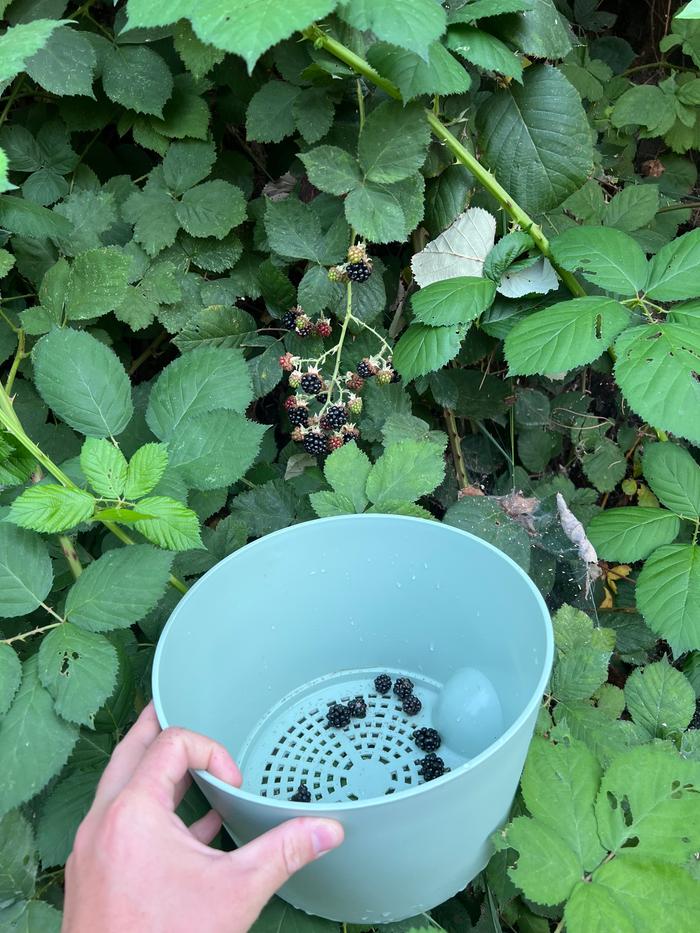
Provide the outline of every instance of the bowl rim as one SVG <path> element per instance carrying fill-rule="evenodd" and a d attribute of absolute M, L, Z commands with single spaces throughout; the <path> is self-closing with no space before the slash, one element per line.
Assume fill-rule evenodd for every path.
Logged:
<path fill-rule="evenodd" d="M 418 794 L 423 794 L 457 779 L 475 768 L 500 751 L 521 728 L 539 706 L 551 673 L 554 653 L 554 636 L 550 612 L 541 593 L 527 573 L 510 557 L 494 545 L 475 535 L 454 526 L 413 516 L 365 513 L 333 516 L 290 525 L 250 542 L 229 555 L 200 577 L 176 605 L 159 636 L 153 662 L 151 681 L 154 708 L 161 728 L 165 729 L 175 724 L 169 722 L 162 704 L 158 682 L 160 667 L 169 633 L 174 627 L 181 609 L 207 578 L 224 564 L 235 560 L 240 553 L 257 547 L 272 538 L 287 535 L 302 527 L 332 523 L 365 522 L 389 519 L 398 523 L 428 524 L 454 534 L 463 536 L 494 553 L 514 570 L 525 582 L 541 612 L 545 631 L 545 655 L 541 674 L 531 698 L 508 729 L 478 755 L 439 778 L 408 788 L 400 793 L 354 801 L 298 803 L 278 798 L 264 797 L 229 784 L 204 770 L 197 769 L 193 771 L 199 779 L 228 794 L 267 809 L 287 811 L 289 815 L 324 814 L 339 814 L 371 807 L 396 804 Z"/>

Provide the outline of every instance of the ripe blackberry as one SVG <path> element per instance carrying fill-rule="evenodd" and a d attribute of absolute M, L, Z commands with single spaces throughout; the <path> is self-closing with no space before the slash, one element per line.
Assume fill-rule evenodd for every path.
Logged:
<path fill-rule="evenodd" d="M 348 263 L 345 268 L 345 271 L 347 278 L 354 282 L 361 283 L 366 281 L 371 276 L 372 268 L 370 264 L 365 261 L 359 261 L 361 262 Z"/>
<path fill-rule="evenodd" d="M 315 395 L 322 389 L 322 381 L 316 372 L 310 370 L 301 377 L 301 387 L 303 391 L 310 395 Z"/>
<path fill-rule="evenodd" d="M 317 430 L 311 430 L 304 435 L 303 444 L 305 451 L 314 456 L 326 453 L 328 448 L 328 441 L 325 435 Z"/>
<path fill-rule="evenodd" d="M 437 778 L 443 775 L 448 769 L 445 768 L 444 760 L 432 752 L 423 759 L 418 762 L 420 766 L 419 770 L 419 774 L 423 777 L 426 782 Z"/>
<path fill-rule="evenodd" d="M 391 383 L 398 383 L 401 381 L 401 377 L 400 373 L 396 370 L 392 368 L 392 372 Z"/>
<path fill-rule="evenodd" d="M 328 399 L 328 395 L 327 392 L 321 392 L 316 395 L 316 399 L 319 403 L 324 404 L 325 404 Z"/>
<path fill-rule="evenodd" d="M 435 729 L 423 727 L 415 731 L 412 737 L 416 745 L 421 751 L 430 752 L 436 751 L 441 746 L 441 736 Z"/>
<path fill-rule="evenodd" d="M 412 694 L 403 700 L 403 712 L 409 716 L 415 716 L 422 710 L 422 703 L 419 698 Z"/>
<path fill-rule="evenodd" d="M 297 405 L 289 410 L 287 414 L 292 425 L 297 426 L 304 426 L 308 425 L 309 415 L 308 409 L 306 405 Z"/>
<path fill-rule="evenodd" d="M 409 678 L 401 677 L 394 682 L 393 692 L 397 697 L 403 701 L 412 695 L 414 686 L 413 682 Z"/>
<path fill-rule="evenodd" d="M 344 444 L 357 441 L 360 431 L 352 424 L 347 424 L 342 427 L 341 433 Z"/>
<path fill-rule="evenodd" d="M 288 330 L 292 330 L 295 328 L 298 312 L 296 308 L 292 308 L 283 314 L 281 321 L 283 327 Z"/>
<path fill-rule="evenodd" d="M 387 674 L 379 674 L 374 681 L 375 690 L 381 695 L 387 694 L 391 690 L 392 684 L 392 678 Z"/>
<path fill-rule="evenodd" d="M 374 376 L 377 370 L 375 365 L 367 358 L 363 358 L 357 365 L 356 370 L 357 374 L 364 379 Z"/>
<path fill-rule="evenodd" d="M 353 718 L 365 718 L 367 713 L 367 706 L 365 700 L 360 696 L 359 696 L 349 702 L 348 707 Z"/>
<path fill-rule="evenodd" d="M 333 433 L 328 439 L 328 447 L 331 452 L 336 450 L 344 445 L 343 436 L 337 433 Z"/>
<path fill-rule="evenodd" d="M 343 426 L 347 421 L 347 411 L 344 405 L 337 404 L 329 407 L 325 413 L 325 419 L 331 428 L 337 429 Z"/>
<path fill-rule="evenodd" d="M 350 722 L 352 715 L 350 708 L 342 704 L 335 703 L 328 709 L 327 716 L 326 728 L 345 729 Z"/>
<path fill-rule="evenodd" d="M 305 782 L 301 782 L 298 787 L 295 793 L 290 797 L 290 801 L 307 803 L 311 802 L 311 794 Z"/>

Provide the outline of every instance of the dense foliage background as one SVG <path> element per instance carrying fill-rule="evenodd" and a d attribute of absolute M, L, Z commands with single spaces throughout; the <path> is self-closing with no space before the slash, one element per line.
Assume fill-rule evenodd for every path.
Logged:
<path fill-rule="evenodd" d="M 700 746 L 695 696 L 700 692 L 700 258 L 696 160 L 700 137 L 700 4 L 579 0 L 287 0 L 279 4 L 233 0 L 130 0 L 126 3 L 0 0 L 0 680 L 0 930 L 58 931 L 62 898 L 62 867 L 109 754 L 149 697 L 149 669 L 158 634 L 181 593 L 202 573 L 250 539 L 315 516 L 379 510 L 422 516 L 467 529 L 502 548 L 528 571 L 554 611 L 557 659 L 511 819 L 484 874 L 447 905 L 393 928 L 595 932 L 691 931 L 700 908 Z M 336 928 L 273 901 L 257 924 L 259 930 Z M 366 242 L 366 282 L 347 269 L 348 247 Z M 204 810 L 194 790 L 180 810 L 188 822 Z M 290 555 L 290 599 L 299 599 Z"/>

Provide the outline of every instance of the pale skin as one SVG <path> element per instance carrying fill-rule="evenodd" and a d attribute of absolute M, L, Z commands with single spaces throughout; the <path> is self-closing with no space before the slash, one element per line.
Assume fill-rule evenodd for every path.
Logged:
<path fill-rule="evenodd" d="M 234 852 L 222 852 L 208 846 L 221 827 L 221 818 L 213 810 L 188 828 L 174 812 L 190 783 L 189 769 L 203 769 L 229 784 L 241 786 L 240 772 L 224 747 L 200 734 L 173 728 L 161 732 L 153 707 L 149 705 L 116 749 L 100 781 L 92 807 L 80 827 L 65 872 L 66 895 L 62 933 L 245 933 L 270 897 L 296 871 L 342 843 L 343 829 L 334 821 L 312 818 L 292 819 Z"/>

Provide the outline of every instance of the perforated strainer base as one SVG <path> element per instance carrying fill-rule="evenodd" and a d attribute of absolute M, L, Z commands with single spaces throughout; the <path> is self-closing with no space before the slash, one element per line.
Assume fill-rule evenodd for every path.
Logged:
<path fill-rule="evenodd" d="M 372 670 L 343 672 L 303 686 L 286 697 L 271 710 L 251 733 L 239 755 L 245 790 L 268 797 L 291 798 L 301 781 L 306 783 L 313 801 L 341 802 L 372 798 L 395 793 L 421 783 L 417 761 L 425 755 L 414 744 L 411 737 L 416 728 L 431 725 L 431 711 L 442 685 L 412 672 L 389 670 L 391 677 L 409 676 L 415 685 L 415 692 L 424 705 L 418 716 L 408 717 L 403 713 L 401 704 L 393 694 L 382 696 L 375 693 L 373 680 L 381 670 Z M 347 702 L 359 694 L 367 703 L 367 718 L 354 719 L 345 730 L 326 728 L 327 711 L 334 702 Z M 448 767 L 454 768 L 464 761 L 444 746 L 438 751 Z"/>

